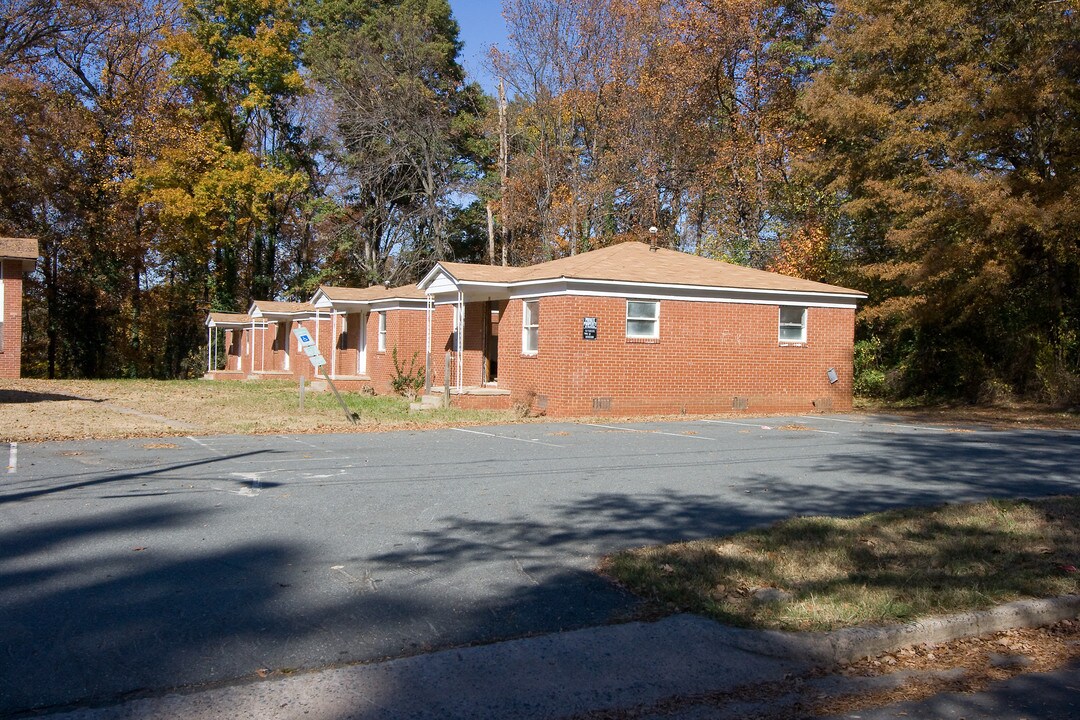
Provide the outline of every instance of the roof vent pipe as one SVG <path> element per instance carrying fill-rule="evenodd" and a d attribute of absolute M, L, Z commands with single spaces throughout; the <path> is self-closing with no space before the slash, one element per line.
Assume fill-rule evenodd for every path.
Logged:
<path fill-rule="evenodd" d="M 650 238 L 650 251 L 656 251 L 657 249 L 656 241 L 658 230 L 658 228 L 654 225 L 649 228 Z"/>

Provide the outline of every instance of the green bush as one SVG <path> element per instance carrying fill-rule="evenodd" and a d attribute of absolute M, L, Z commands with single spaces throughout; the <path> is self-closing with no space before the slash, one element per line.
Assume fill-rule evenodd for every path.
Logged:
<path fill-rule="evenodd" d="M 853 388 L 855 395 L 862 397 L 881 398 L 887 394 L 887 379 L 885 370 L 881 366 L 882 341 L 878 336 L 872 336 L 868 339 L 857 341 L 854 346 L 854 371 Z"/>
<path fill-rule="evenodd" d="M 421 367 L 416 367 L 419 351 L 414 352 L 406 368 L 399 360 L 396 345 L 392 350 L 391 355 L 394 368 L 394 375 L 390 380 L 391 388 L 397 393 L 413 400 L 424 386 L 425 382 L 425 369 Z"/>

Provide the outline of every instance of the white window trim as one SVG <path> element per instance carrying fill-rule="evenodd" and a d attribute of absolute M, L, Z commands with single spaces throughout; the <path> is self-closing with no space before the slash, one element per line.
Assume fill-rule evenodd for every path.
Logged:
<path fill-rule="evenodd" d="M 788 344 L 797 345 L 806 344 L 807 330 L 808 308 L 804 306 L 778 306 L 778 342 L 781 344 Z M 785 307 L 789 309 L 801 309 L 801 320 L 799 324 L 783 322 L 783 311 Z M 790 338 L 784 338 L 782 332 L 785 327 L 791 328 L 800 327 L 800 335 L 798 339 Z"/>
<path fill-rule="evenodd" d="M 386 315 L 385 311 L 378 312 L 378 329 L 377 352 L 386 352 Z"/>
<path fill-rule="evenodd" d="M 523 355 L 538 355 L 539 333 L 539 300 L 531 300 L 522 302 L 522 341 L 521 350 Z M 529 347 L 529 332 L 532 328 L 536 330 L 536 342 L 535 347 Z M 529 309 L 530 304 L 534 308 L 531 319 L 533 321 L 532 325 L 527 323 L 530 314 Z"/>
<path fill-rule="evenodd" d="M 625 330 L 627 339 L 633 339 L 656 340 L 660 337 L 659 331 L 660 317 L 660 300 L 628 300 L 626 302 L 626 319 Z M 655 317 L 632 317 L 630 314 L 630 304 L 633 303 L 650 303 L 656 306 Z M 653 333 L 648 335 L 632 334 L 630 328 L 630 320 L 641 321 L 648 321 L 653 323 Z"/>

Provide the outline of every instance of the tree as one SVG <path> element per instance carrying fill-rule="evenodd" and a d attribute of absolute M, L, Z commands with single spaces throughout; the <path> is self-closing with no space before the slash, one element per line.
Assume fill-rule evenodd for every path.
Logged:
<path fill-rule="evenodd" d="M 777 252 L 779 241 L 798 233 L 815 221 L 792 171 L 794 161 L 809 144 L 795 101 L 813 66 L 810 49 L 827 16 L 822 3 L 757 0 L 717 3 L 694 0 L 645 0 L 636 4 L 612 0 L 515 0 L 505 4 L 510 46 L 496 60 L 518 94 L 512 176 L 505 189 L 519 215 L 505 218 L 518 234 L 517 246 L 527 255 L 528 237 L 539 237 L 540 254 L 573 252 L 579 247 L 646 235 L 648 227 L 657 225 L 665 242 L 706 254 L 762 266 Z"/>
<path fill-rule="evenodd" d="M 158 215 L 166 231 L 163 246 L 167 255 L 185 261 L 194 256 L 208 273 L 204 302 L 213 309 L 244 310 L 250 300 L 274 298 L 282 289 L 279 277 L 280 251 L 290 235 L 299 203 L 308 187 L 311 164 L 301 130 L 290 121 L 291 104 L 305 92 L 299 57 L 300 28 L 291 0 L 183 0 L 182 26 L 168 39 L 167 47 L 173 59 L 170 72 L 183 108 L 174 114 L 178 126 L 164 128 L 157 155 L 142 167 L 140 177 L 145 202 Z"/>
<path fill-rule="evenodd" d="M 484 105 L 478 86 L 465 84 L 463 71 L 456 59 L 460 49 L 457 25 L 445 0 L 401 0 L 394 2 L 322 2 L 308 11 L 313 29 L 306 48 L 313 75 L 335 103 L 337 118 L 333 133 L 339 141 L 344 186 L 336 213 L 328 214 L 324 229 L 336 238 L 328 274 L 338 281 L 366 284 L 380 282 L 396 284 L 416 277 L 431 259 L 449 258 L 448 220 L 452 212 L 451 196 L 476 163 L 474 143 L 479 133 L 478 116 Z"/>
<path fill-rule="evenodd" d="M 1076 378 L 1080 356 L 1076 332 L 1080 322 L 1080 247 L 1075 229 L 1080 224 L 1080 45 L 1075 4 L 1032 0 L 1014 2 L 849 0 L 838 4 L 822 49 L 827 64 L 809 89 L 804 106 L 823 142 L 811 164 L 820 187 L 839 196 L 841 213 L 834 232 L 851 257 L 851 283 L 871 292 L 871 302 L 862 317 L 868 329 L 887 338 L 894 364 L 904 368 L 907 391 L 929 390 L 972 397 L 1001 381 L 1020 391 L 1039 389 L 1052 396 L 1051 376 Z"/>
<path fill-rule="evenodd" d="M 28 365 L 31 372 L 90 376 L 149 373 L 153 369 L 144 348 L 143 294 L 150 281 L 146 257 L 149 243 L 138 206 L 124 194 L 124 184 L 133 174 L 138 152 L 132 128 L 149 113 L 163 60 L 157 41 L 170 18 L 164 5 L 123 0 L 65 4 L 23 2 L 16 6 L 27 13 L 14 24 L 3 21 L 6 65 L 0 83 L 0 130 L 3 134 L 0 224 L 4 231 L 40 237 L 42 254 L 40 284 L 31 285 Z"/>

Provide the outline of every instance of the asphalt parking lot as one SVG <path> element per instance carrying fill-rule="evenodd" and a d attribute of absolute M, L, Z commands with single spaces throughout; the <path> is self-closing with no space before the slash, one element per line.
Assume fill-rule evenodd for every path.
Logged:
<path fill-rule="evenodd" d="M 1078 492 L 1080 433 L 1048 430 L 995 430 L 916 425 L 885 417 L 846 415 L 626 424 L 543 423 L 433 431 L 338 435 L 219 437 L 0 445 L 9 465 L 0 478 L 0 714 L 98 701 L 171 688 L 418 653 L 437 648 L 601 624 L 632 617 L 638 602 L 590 572 L 599 555 L 619 548 L 723 534 L 799 514 L 851 515 L 894 506 Z"/>

